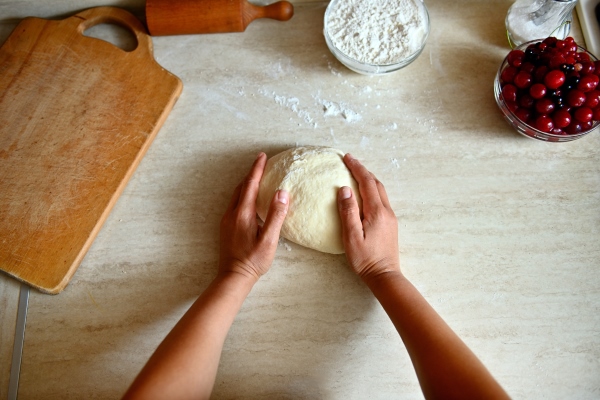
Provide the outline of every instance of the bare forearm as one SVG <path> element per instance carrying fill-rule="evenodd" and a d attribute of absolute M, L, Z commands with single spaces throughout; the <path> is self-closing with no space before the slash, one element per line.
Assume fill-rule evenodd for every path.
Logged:
<path fill-rule="evenodd" d="M 399 271 L 382 275 L 365 281 L 390 317 L 405 344 L 412 361 L 424 394 L 428 398 L 508 398 L 506 394 L 480 361 L 442 319 L 409 281 Z"/>
<path fill-rule="evenodd" d="M 251 289 L 255 281 L 236 273 L 218 276 L 186 313 L 157 349 L 130 388 L 125 398 L 185 398 L 208 399 L 212 390 L 224 341 L 234 319 Z"/>

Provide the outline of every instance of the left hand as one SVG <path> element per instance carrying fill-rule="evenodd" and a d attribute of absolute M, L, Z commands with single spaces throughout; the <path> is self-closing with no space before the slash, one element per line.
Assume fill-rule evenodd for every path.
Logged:
<path fill-rule="evenodd" d="M 260 181 L 266 164 L 267 156 L 260 152 L 249 173 L 241 183 L 236 187 L 230 203 L 221 221 L 220 230 L 220 251 L 219 274 L 238 273 L 257 280 L 268 271 L 273 261 L 279 238 L 280 230 L 287 213 L 289 202 L 289 195 L 286 191 L 280 190 L 276 192 L 270 206 L 265 222 L 262 227 L 257 224 L 256 203 Z"/>

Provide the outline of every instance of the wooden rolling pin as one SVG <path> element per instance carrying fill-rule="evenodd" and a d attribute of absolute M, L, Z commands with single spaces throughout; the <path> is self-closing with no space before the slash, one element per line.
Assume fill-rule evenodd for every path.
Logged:
<path fill-rule="evenodd" d="M 281 1 L 265 6 L 258 6 L 250 3 L 246 0 L 146 0 L 146 15 L 148 30 L 152 36 L 208 33 L 241 32 L 254 20 L 260 18 L 271 18 L 276 20 L 285 21 L 289 20 L 293 14 L 293 5 L 287 1 Z"/>

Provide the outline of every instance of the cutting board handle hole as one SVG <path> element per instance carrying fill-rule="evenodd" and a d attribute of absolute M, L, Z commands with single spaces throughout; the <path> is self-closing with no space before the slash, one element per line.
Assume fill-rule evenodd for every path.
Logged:
<path fill-rule="evenodd" d="M 136 37 L 130 30 L 122 26 L 110 23 L 102 23 L 97 25 L 96 25 L 89 28 L 84 31 L 84 36 L 90 37 L 106 41 L 127 52 L 131 52 L 137 48 L 138 44 Z"/>

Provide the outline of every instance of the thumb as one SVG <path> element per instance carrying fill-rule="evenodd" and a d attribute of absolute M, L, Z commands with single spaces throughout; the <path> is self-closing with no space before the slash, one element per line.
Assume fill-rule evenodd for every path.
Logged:
<path fill-rule="evenodd" d="M 284 190 L 278 190 L 275 194 L 270 205 L 262 231 L 262 239 L 270 243 L 276 243 L 279 239 L 280 230 L 287 214 L 289 203 L 289 193 Z"/>
<path fill-rule="evenodd" d="M 357 201 L 350 187 L 344 186 L 339 189 L 337 198 L 338 208 L 341 220 L 342 230 L 342 237 L 345 248 L 349 242 L 350 243 L 363 238 L 363 227 L 360 217 L 360 213 Z"/>

